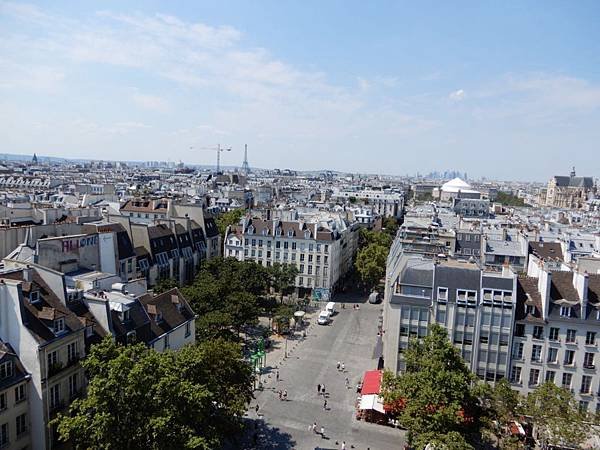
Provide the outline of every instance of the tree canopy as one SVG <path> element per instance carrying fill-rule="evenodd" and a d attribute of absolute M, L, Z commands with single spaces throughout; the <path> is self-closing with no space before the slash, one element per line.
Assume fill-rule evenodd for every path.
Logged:
<path fill-rule="evenodd" d="M 183 288 L 182 291 L 192 308 L 199 316 L 196 326 L 197 337 L 201 339 L 210 338 L 217 336 L 234 338 L 235 334 L 227 331 L 233 329 L 237 334 L 245 325 L 255 325 L 260 311 L 258 304 L 258 297 L 267 294 L 271 281 L 270 274 L 267 268 L 253 262 L 241 262 L 233 258 L 213 258 L 203 263 L 200 271 L 192 284 Z"/>
<path fill-rule="evenodd" d="M 72 402 L 68 414 L 59 415 L 55 420 L 62 440 L 70 440 L 76 448 L 120 449 L 124 448 L 136 450 L 180 448 L 207 449 L 218 448 L 226 438 L 241 429 L 241 418 L 252 395 L 252 372 L 248 364 L 241 359 L 240 346 L 218 339 L 186 347 L 176 352 L 159 353 L 141 344 L 122 346 L 108 338 L 93 347 L 89 355 L 82 363 L 89 377 L 87 397 Z"/>
<path fill-rule="evenodd" d="M 429 334 L 421 340 L 412 340 L 404 354 L 406 371 L 397 377 L 388 372 L 384 375 L 383 392 L 385 403 L 394 406 L 393 411 L 402 425 L 408 429 L 410 442 L 414 440 L 421 434 L 428 433 L 435 435 L 443 435 L 452 431 L 462 434 L 471 429 L 475 423 L 479 404 L 472 387 L 475 377 L 469 370 L 458 351 L 449 341 L 445 329 L 436 324 L 430 326 Z"/>
<path fill-rule="evenodd" d="M 224 239 L 225 237 L 225 232 L 228 226 L 237 225 L 244 214 L 244 210 L 240 208 L 241 209 L 234 209 L 224 213 L 220 214 L 216 219 L 217 227 L 219 232 Z"/>
<path fill-rule="evenodd" d="M 365 287 L 369 289 L 377 285 L 380 279 L 384 277 L 386 269 L 387 257 L 393 239 L 388 233 L 361 228 L 359 238 L 359 248 L 355 262 L 355 267 Z"/>
<path fill-rule="evenodd" d="M 529 395 L 525 401 L 524 412 L 531 417 L 537 428 L 539 437 L 543 447 L 549 444 L 566 447 L 576 447 L 583 443 L 589 436 L 590 431 L 589 424 L 590 419 L 586 413 L 581 411 L 577 402 L 571 392 L 558 386 L 552 382 L 546 382 Z"/>

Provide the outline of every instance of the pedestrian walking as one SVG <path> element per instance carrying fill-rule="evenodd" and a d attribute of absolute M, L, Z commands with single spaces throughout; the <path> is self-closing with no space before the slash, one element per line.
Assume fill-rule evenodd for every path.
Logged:
<path fill-rule="evenodd" d="M 321 384 L 318 384 L 317 387 L 317 392 L 320 396 L 321 392 Z"/>
<path fill-rule="evenodd" d="M 345 383 L 347 390 L 349 386 L 349 380 L 347 376 L 345 379 Z"/>
<path fill-rule="evenodd" d="M 345 370 L 345 365 L 343 361 L 341 364 L 341 371 L 344 372 Z"/>
<path fill-rule="evenodd" d="M 317 433 L 317 424 L 315 421 L 312 426 L 312 431 L 315 433 Z"/>
<path fill-rule="evenodd" d="M 346 450 L 346 445 L 345 441 L 343 441 L 341 446 L 341 450 Z"/>
<path fill-rule="evenodd" d="M 257 403 L 255 407 L 256 414 L 259 415 L 259 404 Z"/>
<path fill-rule="evenodd" d="M 322 385 L 322 394 L 325 395 L 326 391 L 325 385 Z"/>
<path fill-rule="evenodd" d="M 280 401 L 282 400 L 282 392 L 280 389 L 278 392 L 278 396 Z"/>
<path fill-rule="evenodd" d="M 326 410 L 327 410 L 327 403 L 328 405 L 327 399 L 324 400 L 323 409 Z"/>
<path fill-rule="evenodd" d="M 283 400 L 287 401 L 287 399 L 288 393 L 287 395 L 287 390 L 284 390 L 283 393 Z"/>
<path fill-rule="evenodd" d="M 325 430 L 323 426 L 321 426 L 320 431 L 321 437 L 324 438 L 325 438 Z"/>
<path fill-rule="evenodd" d="M 340 362 L 341 361 L 338 361 L 336 367 L 339 372 L 341 364 Z"/>
<path fill-rule="evenodd" d="M 277 370 L 276 373 L 276 380 L 278 383 L 279 379 L 279 370 Z"/>

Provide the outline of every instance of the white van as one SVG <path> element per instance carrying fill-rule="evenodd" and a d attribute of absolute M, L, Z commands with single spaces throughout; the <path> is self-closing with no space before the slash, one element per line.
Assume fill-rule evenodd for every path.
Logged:
<path fill-rule="evenodd" d="M 321 311 L 318 317 L 317 322 L 320 325 L 327 325 L 330 321 L 330 312 L 325 310 L 323 311 Z"/>
<path fill-rule="evenodd" d="M 335 313 L 335 302 L 328 302 L 325 308 L 325 311 L 327 311 L 331 314 L 329 315 L 334 315 Z"/>

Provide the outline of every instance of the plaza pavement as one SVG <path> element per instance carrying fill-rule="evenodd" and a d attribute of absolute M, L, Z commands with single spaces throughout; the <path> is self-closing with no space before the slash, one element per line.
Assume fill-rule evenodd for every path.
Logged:
<path fill-rule="evenodd" d="M 235 443 L 231 448 L 248 449 L 253 448 L 311 450 L 340 449 L 342 441 L 346 441 L 346 448 L 380 450 L 401 449 L 404 443 L 404 432 L 390 427 L 355 420 L 356 386 L 366 370 L 377 369 L 377 327 L 382 305 L 372 305 L 362 300 L 360 304 L 360 310 L 354 310 L 351 297 L 343 310 L 337 302 L 337 313 L 329 326 L 316 325 L 316 313 L 311 315 L 306 338 L 302 339 L 298 332 L 293 339 L 288 340 L 288 358 L 284 357 L 284 341 L 276 341 L 274 350 L 267 355 L 267 374 L 262 375 L 264 389 L 255 393 L 256 399 L 251 404 L 246 418 L 248 431 L 243 441 Z M 328 410 L 323 410 L 323 397 L 317 394 L 316 384 L 325 384 L 328 395 Z M 314 422 L 325 428 L 325 438 L 310 431 L 309 426 Z M 288 401 L 280 401 L 276 391 L 287 390 Z M 336 369 L 337 360 L 345 362 L 345 373 Z M 350 388 L 346 388 L 345 381 L 346 376 L 350 382 Z M 275 372 L 278 368 L 280 378 L 276 381 Z M 259 415 L 254 410 L 257 402 L 259 406 Z M 253 444 L 255 437 L 256 432 L 257 445 Z"/>

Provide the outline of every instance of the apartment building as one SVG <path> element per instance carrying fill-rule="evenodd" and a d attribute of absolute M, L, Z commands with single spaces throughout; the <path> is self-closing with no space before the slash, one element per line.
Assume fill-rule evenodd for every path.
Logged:
<path fill-rule="evenodd" d="M 399 246 L 392 251 L 399 251 L 388 259 L 383 321 L 383 345 L 384 367 L 394 372 L 401 372 L 404 368 L 402 353 L 408 346 L 410 339 L 424 337 L 430 324 L 437 323 L 446 328 L 450 339 L 460 351 L 467 365 L 482 379 L 494 381 L 508 376 L 509 353 L 516 298 L 516 276 L 507 268 L 502 272 L 487 272 L 475 264 L 443 258 L 431 258 L 421 255 L 402 252 Z"/>
<path fill-rule="evenodd" d="M 550 381 L 573 392 L 581 407 L 591 412 L 600 412 L 600 377 L 598 369 L 600 362 L 600 275 L 566 271 L 557 271 L 541 263 L 536 277 L 520 276 L 518 280 L 517 306 L 510 374 L 510 379 L 514 387 L 525 395 L 545 381 Z"/>
<path fill-rule="evenodd" d="M 289 221 L 274 219 L 244 218 L 238 226 L 230 227 L 227 231 L 224 252 L 225 257 L 234 257 L 241 261 L 250 260 L 268 267 L 276 263 L 297 265 L 298 271 L 296 286 L 301 294 L 305 292 L 318 293 L 319 298 L 327 298 L 334 292 L 340 280 L 350 268 L 358 245 L 358 223 L 350 224 L 338 217 L 337 219 L 308 223 L 301 220 Z"/>
<path fill-rule="evenodd" d="M 14 450 L 27 448 L 31 445 L 30 436 L 29 388 L 31 377 L 22 364 L 17 355 L 9 344 L 0 341 L 0 448 Z"/>
<path fill-rule="evenodd" d="M 64 280 L 62 274 L 33 265 L 28 268 L 5 269 L 0 275 L 0 304 L 2 308 L 2 319 L 0 323 L 0 338 L 11 345 L 26 371 L 31 375 L 28 392 L 30 439 L 31 447 L 36 449 L 57 447 L 58 443 L 56 429 L 48 425 L 58 412 L 64 411 L 71 401 L 80 395 L 85 386 L 85 376 L 79 361 L 85 354 L 86 347 L 85 342 L 86 327 L 85 322 L 68 308 L 66 304 Z"/>

